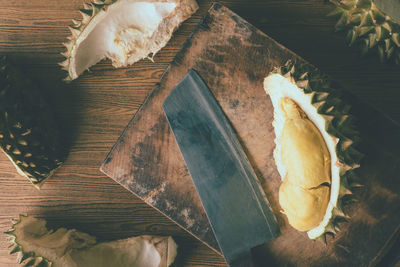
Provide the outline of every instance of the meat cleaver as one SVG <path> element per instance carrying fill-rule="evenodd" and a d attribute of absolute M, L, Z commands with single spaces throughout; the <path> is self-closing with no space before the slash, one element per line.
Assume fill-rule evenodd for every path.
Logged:
<path fill-rule="evenodd" d="M 217 241 L 228 265 L 232 267 L 243 266 L 249 267 L 254 266 L 251 257 L 251 249 L 277 237 L 280 233 L 278 225 L 252 167 L 247 158 L 230 124 L 210 90 L 195 70 L 190 70 L 183 79 L 171 92 L 167 97 L 162 106 L 202 203 Z"/>

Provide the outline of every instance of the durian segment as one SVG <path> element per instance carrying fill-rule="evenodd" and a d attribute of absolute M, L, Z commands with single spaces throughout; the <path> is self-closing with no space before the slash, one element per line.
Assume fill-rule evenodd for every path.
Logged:
<path fill-rule="evenodd" d="M 400 64 L 400 14 L 396 13 L 400 8 L 400 1 L 396 0 L 330 0 L 337 8 L 328 15 L 337 17 L 338 21 L 335 26 L 338 31 L 342 30 L 347 32 L 346 40 L 349 45 L 358 45 L 361 49 L 362 54 L 365 54 L 372 50 L 377 51 L 381 61 L 393 60 L 396 64 Z M 382 8 L 381 10 L 377 6 Z"/>
<path fill-rule="evenodd" d="M 280 161 L 286 171 L 286 175 L 279 191 L 279 201 L 284 213 L 287 215 L 289 222 L 294 228 L 300 231 L 308 231 L 318 226 L 324 218 L 329 199 L 329 186 L 331 182 L 330 175 L 330 156 L 324 140 L 317 127 L 308 119 L 306 115 L 292 99 L 286 97 L 280 99 L 280 106 L 284 119 L 284 123 L 281 136 L 275 141 L 281 145 L 281 153 L 275 161 Z"/>
<path fill-rule="evenodd" d="M 53 112 L 48 103 L 44 98 L 39 88 L 23 73 L 14 66 L 7 57 L 3 56 L 0 59 L 0 146 L 17 169 L 18 173 L 24 176 L 38 188 L 62 163 L 66 155 L 65 149 L 62 145 L 60 135 L 60 129 L 53 116 Z"/>
<path fill-rule="evenodd" d="M 306 189 L 296 184 L 291 183 L 289 179 L 285 178 L 282 183 L 279 190 L 279 202 L 283 210 L 283 213 L 286 215 L 291 226 L 300 231 L 308 231 L 318 226 L 324 218 L 325 213 L 329 200 L 329 187 L 325 185 L 322 185 L 315 188 Z"/>
<path fill-rule="evenodd" d="M 81 22 L 76 22 L 71 28 L 72 35 L 69 42 L 65 44 L 67 51 L 62 54 L 66 57 L 66 60 L 60 64 L 68 73 L 66 80 L 71 80 L 75 79 L 87 69 L 101 60 L 105 58 L 110 58 L 114 67 L 121 67 L 130 65 L 140 60 L 156 53 L 167 44 L 173 33 L 183 21 L 190 17 L 198 8 L 198 6 L 195 0 L 98 0 L 87 6 L 82 12 L 83 18 Z"/>
<path fill-rule="evenodd" d="M 322 136 L 318 129 L 307 117 L 294 101 L 288 98 L 281 98 L 281 106 L 285 120 L 281 136 L 278 142 L 281 144 L 281 161 L 287 171 L 285 179 L 289 179 L 293 183 L 305 189 L 315 188 L 325 183 L 331 184 L 330 174 L 331 162 L 329 152 Z"/>
<path fill-rule="evenodd" d="M 300 231 L 307 231 L 316 227 L 320 224 L 324 217 L 329 200 L 329 187 L 331 182 L 330 175 L 330 156 L 324 140 L 318 129 L 307 117 L 294 101 L 286 97 L 280 99 L 280 107 L 285 121 L 282 130 L 282 134 L 277 142 L 281 144 L 281 150 L 280 159 L 276 159 L 286 168 L 286 174 L 279 190 L 279 202 L 291 225 L 296 229 Z"/>
<path fill-rule="evenodd" d="M 288 156 L 295 146 L 288 141 L 281 142 L 282 135 L 287 140 L 291 139 L 285 128 L 286 117 L 306 118 L 311 122 L 301 122 L 302 126 L 293 128 L 301 129 L 302 134 L 306 133 L 303 128 L 311 129 L 311 124 L 317 128 L 320 135 L 315 136 L 316 144 L 322 144 L 321 135 L 326 148 L 314 144 L 306 149 L 311 149 L 310 153 L 319 153 L 320 164 L 329 164 L 330 183 L 324 183 L 314 188 L 329 188 L 329 200 L 322 221 L 315 227 L 307 232 L 308 236 L 313 239 L 325 239 L 327 234 L 335 234 L 339 227 L 339 223 L 347 220 L 348 216 L 343 208 L 352 198 L 352 190 L 361 185 L 353 170 L 359 167 L 359 163 L 363 156 L 355 147 L 359 139 L 358 133 L 354 128 L 352 116 L 348 114 L 350 107 L 344 104 L 338 96 L 338 92 L 329 78 L 322 74 L 316 69 L 307 64 L 298 64 L 288 61 L 283 66 L 272 71 L 264 80 L 264 89 L 269 96 L 274 109 L 274 117 L 273 124 L 275 135 L 274 159 L 281 178 L 285 180 L 291 167 L 290 160 L 282 160 L 282 154 L 285 158 L 284 145 Z M 317 184 L 326 180 L 326 171 L 321 168 L 317 177 L 311 179 Z M 281 108 L 286 99 L 290 99 L 285 111 Z M 307 155 L 305 157 L 307 162 L 313 156 Z M 288 211 L 291 215 L 299 217 L 296 213 Z M 329 158 L 324 150 L 328 150 Z M 304 226 L 299 224 L 299 228 Z"/>
<path fill-rule="evenodd" d="M 18 221 L 7 234 L 10 236 L 13 247 L 11 253 L 18 253 L 18 260 L 25 266 L 77 267 L 83 266 L 88 267 L 131 266 L 162 267 L 166 267 L 172 264 L 177 254 L 177 246 L 171 237 L 141 236 L 108 242 L 97 242 L 95 238 L 85 233 L 80 232 L 76 230 L 68 230 L 64 228 L 60 228 L 55 231 L 47 229 L 45 220 L 35 218 L 21 215 Z"/>

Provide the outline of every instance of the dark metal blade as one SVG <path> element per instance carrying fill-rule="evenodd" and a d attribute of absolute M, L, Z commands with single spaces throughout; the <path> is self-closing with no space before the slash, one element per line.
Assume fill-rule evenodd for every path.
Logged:
<path fill-rule="evenodd" d="M 222 252 L 228 264 L 249 253 L 250 249 L 271 240 L 279 235 L 279 229 L 274 216 L 269 207 L 265 196 L 259 184 L 256 176 L 230 124 L 209 89 L 196 72 L 191 70 L 177 86 L 171 92 L 163 104 L 163 108 L 201 200 Z"/>

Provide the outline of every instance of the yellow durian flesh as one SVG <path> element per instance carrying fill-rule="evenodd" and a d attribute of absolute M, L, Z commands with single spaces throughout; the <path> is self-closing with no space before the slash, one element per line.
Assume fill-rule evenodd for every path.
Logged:
<path fill-rule="evenodd" d="M 279 191 L 279 201 L 282 208 L 289 221 L 289 224 L 296 229 L 300 231 L 307 231 L 318 226 L 323 219 L 329 199 L 329 187 L 324 185 L 316 188 L 309 189 L 305 189 L 295 184 L 293 184 L 286 178 L 281 185 Z"/>
<path fill-rule="evenodd" d="M 318 226 L 323 219 L 328 205 L 330 194 L 329 186 L 331 182 L 330 172 L 331 161 L 329 152 L 323 137 L 316 126 L 308 119 L 306 115 L 294 101 L 286 97 L 281 99 L 280 106 L 284 119 L 282 134 L 279 139 L 281 147 L 280 159 L 281 163 L 285 166 L 286 172 L 284 179 L 279 191 L 279 200 L 281 207 L 288 218 L 290 224 L 296 229 L 300 231 L 308 231 Z"/>

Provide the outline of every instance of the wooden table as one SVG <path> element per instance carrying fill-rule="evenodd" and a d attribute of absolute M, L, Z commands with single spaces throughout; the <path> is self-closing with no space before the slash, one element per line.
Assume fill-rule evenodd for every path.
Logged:
<path fill-rule="evenodd" d="M 11 54 L 25 68 L 27 75 L 31 76 L 45 89 L 59 114 L 59 119 L 72 144 L 69 156 L 63 167 L 38 191 L 24 178 L 19 175 L 4 154 L 0 154 L 0 233 L 9 229 L 12 219 L 23 213 L 47 219 L 52 227 L 66 226 L 93 234 L 100 240 L 113 240 L 141 234 L 172 235 L 179 244 L 178 264 L 185 266 L 226 266 L 222 258 L 99 171 L 99 167 L 112 146 L 190 33 L 210 6 L 212 1 L 199 0 L 200 9 L 194 16 L 183 24 L 166 47 L 155 56 L 155 64 L 146 59 L 126 69 L 114 69 L 108 61 L 100 63 L 71 84 L 64 84 L 61 80 L 66 74 L 55 64 L 63 59 L 59 52 L 64 50 L 62 44 L 70 33 L 66 27 L 73 18 L 79 19 L 78 9 L 82 7 L 82 0 L 59 1 L 41 0 L 26 0 L 12 1 L 0 0 L 0 54 Z M 279 42 L 314 64 L 337 80 L 345 87 L 389 116 L 396 122 L 400 123 L 400 66 L 380 64 L 377 57 L 360 58 L 358 51 L 345 45 L 343 33 L 334 33 L 335 20 L 325 16 L 333 7 L 322 0 L 285 1 L 281 0 L 258 0 L 244 1 L 232 0 L 221 2 Z M 0 266 L 15 266 L 16 257 L 8 254 L 8 245 L 4 236 L 0 236 Z"/>

